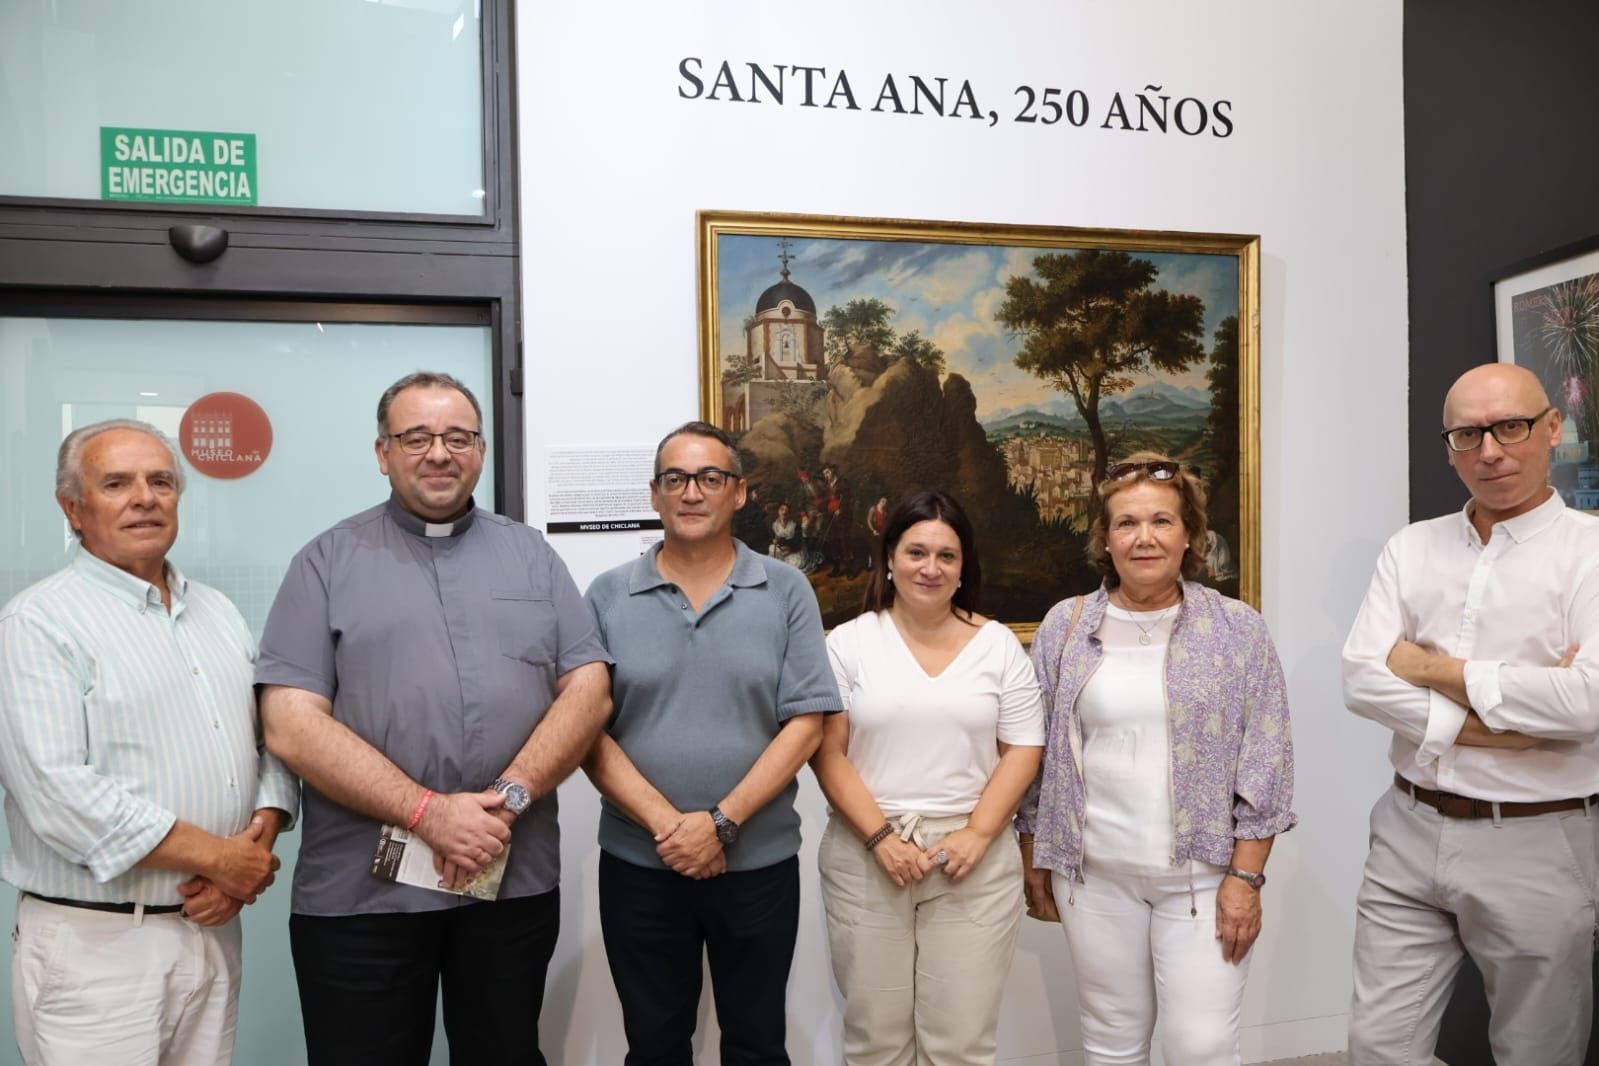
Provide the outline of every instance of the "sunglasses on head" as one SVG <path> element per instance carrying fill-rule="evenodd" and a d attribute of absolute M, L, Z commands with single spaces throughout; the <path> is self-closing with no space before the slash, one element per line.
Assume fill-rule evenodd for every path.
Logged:
<path fill-rule="evenodd" d="M 1152 480 L 1165 481 L 1174 479 L 1180 471 L 1180 465 L 1174 461 L 1163 460 L 1144 462 L 1125 462 L 1113 464 L 1107 469 L 1107 478 L 1111 480 L 1122 480 L 1142 474 Z"/>

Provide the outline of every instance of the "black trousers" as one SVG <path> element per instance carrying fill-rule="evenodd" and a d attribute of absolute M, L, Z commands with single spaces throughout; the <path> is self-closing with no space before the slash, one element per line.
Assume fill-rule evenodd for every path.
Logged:
<path fill-rule="evenodd" d="M 442 983 L 444 1022 L 452 1066 L 546 1066 L 538 1045 L 538 1027 L 546 975 L 559 928 L 559 889 L 537 896 L 469 904 L 435 912 L 321 917 L 290 915 L 290 936 L 310 1066 L 427 1066 L 430 1056 L 438 991 Z"/>
<path fill-rule="evenodd" d="M 792 858 L 759 870 L 728 873 L 698 882 L 667 870 L 642 868 L 602 852 L 599 867 L 600 916 L 607 957 L 621 1004 L 629 1048 L 625 1066 L 690 1066 L 704 959 L 708 958 L 721 1037 L 722 1066 L 786 1066 L 786 988 L 794 951 L 799 911 L 798 858 Z"/>

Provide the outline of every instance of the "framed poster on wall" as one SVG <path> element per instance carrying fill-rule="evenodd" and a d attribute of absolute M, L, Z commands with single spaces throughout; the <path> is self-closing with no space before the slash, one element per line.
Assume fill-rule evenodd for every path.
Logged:
<path fill-rule="evenodd" d="M 1208 494 L 1210 583 L 1255 605 L 1259 600 L 1258 381 L 1259 238 L 1239 235 L 1080 229 L 703 211 L 698 220 L 702 417 L 734 434 L 750 488 L 736 531 L 752 548 L 781 557 L 809 573 L 829 627 L 858 614 L 884 512 L 907 491 L 938 487 L 960 499 L 975 521 L 984 577 L 984 611 L 1029 636 L 1052 604 L 1100 582 L 1084 555 L 1098 482 L 1109 464 L 1139 449 L 1169 453 L 1198 475 Z"/>
<path fill-rule="evenodd" d="M 1599 514 L 1599 236 L 1543 254 L 1506 269 L 1493 283 L 1498 360 L 1525 366 L 1539 376 L 1552 404 L 1562 412 L 1562 441 L 1552 458 L 1551 481 L 1569 506 Z"/>

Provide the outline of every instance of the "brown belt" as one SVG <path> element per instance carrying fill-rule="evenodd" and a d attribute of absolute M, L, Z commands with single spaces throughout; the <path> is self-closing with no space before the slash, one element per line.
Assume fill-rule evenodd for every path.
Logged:
<path fill-rule="evenodd" d="M 1396 772 L 1394 780 L 1395 787 L 1402 792 L 1435 809 L 1445 817 L 1465 819 L 1494 818 L 1496 813 L 1503 818 L 1527 817 L 1566 811 L 1583 809 L 1586 804 L 1599 805 L 1599 795 L 1587 798 L 1575 798 L 1535 802 L 1499 802 L 1477 799 L 1448 792 L 1431 790 L 1414 785 Z"/>
<path fill-rule="evenodd" d="M 131 902 L 105 902 L 83 901 L 43 896 L 29 891 L 28 895 L 43 902 L 66 907 L 109 913 L 132 915 L 136 913 L 138 905 Z M 173 914 L 183 910 L 183 904 L 175 905 L 145 905 L 142 912 L 147 915 L 158 915 Z"/>

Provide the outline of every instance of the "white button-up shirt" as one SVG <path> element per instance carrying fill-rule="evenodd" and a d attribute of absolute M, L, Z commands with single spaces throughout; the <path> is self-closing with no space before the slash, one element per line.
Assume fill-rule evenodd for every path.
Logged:
<path fill-rule="evenodd" d="M 85 901 L 175 904 L 187 874 L 134 868 L 181 819 L 218 836 L 240 833 L 256 808 L 275 807 L 293 814 L 298 808 L 298 781 L 259 744 L 252 676 L 255 644 L 239 612 L 221 592 L 185 578 L 168 563 L 169 614 L 157 588 L 78 548 L 67 567 L 20 593 L 0 611 L 0 778 L 11 848 L 0 860 L 0 878 L 30 893 Z"/>
<path fill-rule="evenodd" d="M 1485 544 L 1469 521 L 1469 510 L 1410 525 L 1388 541 L 1343 652 L 1344 697 L 1350 710 L 1394 730 L 1389 756 L 1398 772 L 1417 785 L 1492 801 L 1533 802 L 1599 794 L 1599 518 L 1566 508 L 1557 492 L 1535 509 L 1494 526 Z M 1535 748 L 1515 751 L 1454 745 L 1468 710 L 1441 693 L 1402 682 L 1386 666 L 1387 655 L 1400 638 L 1463 660 L 1470 707 L 1494 731 L 1514 730 L 1540 739 Z M 1557 665 L 1572 644 L 1582 648 L 1570 667 Z"/>

